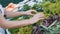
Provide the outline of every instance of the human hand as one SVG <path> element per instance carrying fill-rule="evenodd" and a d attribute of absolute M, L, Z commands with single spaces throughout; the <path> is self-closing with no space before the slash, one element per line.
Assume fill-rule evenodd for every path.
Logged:
<path fill-rule="evenodd" d="M 40 20 L 44 19 L 44 13 L 39 13 L 37 14 L 36 14 L 32 17 L 31 22 L 34 23 L 35 23 Z"/>
<path fill-rule="evenodd" d="M 25 12 L 27 15 L 35 15 L 37 11 L 33 10 L 29 10 Z"/>
<path fill-rule="evenodd" d="M 19 7 L 19 6 L 20 5 L 11 3 L 6 7 L 4 8 L 6 12 L 7 11 L 11 11 Z"/>

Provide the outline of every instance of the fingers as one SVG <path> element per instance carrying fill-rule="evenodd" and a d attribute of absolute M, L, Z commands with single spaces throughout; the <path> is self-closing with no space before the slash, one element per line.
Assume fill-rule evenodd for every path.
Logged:
<path fill-rule="evenodd" d="M 10 11 L 14 10 L 20 6 L 17 4 L 10 3 L 6 8 L 3 9 L 6 11 Z"/>
<path fill-rule="evenodd" d="M 46 19 L 44 18 L 40 18 L 40 20 Z"/>
<path fill-rule="evenodd" d="M 13 5 L 13 3 L 9 3 L 11 4 L 7 4 L 9 5 L 4 8 L 6 8 L 11 7 L 9 6 Z"/>
<path fill-rule="evenodd" d="M 36 10 L 35 10 L 30 10 L 28 11 L 37 12 Z"/>
<path fill-rule="evenodd" d="M 18 8 L 20 6 L 18 4 L 14 4 L 14 8 Z"/>
<path fill-rule="evenodd" d="M 43 18 L 44 17 L 44 13 L 40 13 L 40 18 Z"/>
<path fill-rule="evenodd" d="M 35 10 L 28 10 L 28 12 L 38 12 Z"/>
<path fill-rule="evenodd" d="M 44 14 L 42 13 L 37 13 L 39 14 L 35 14 L 34 17 L 41 19 L 44 18 Z"/>
<path fill-rule="evenodd" d="M 36 14 L 29 14 L 30 16 L 34 16 Z"/>

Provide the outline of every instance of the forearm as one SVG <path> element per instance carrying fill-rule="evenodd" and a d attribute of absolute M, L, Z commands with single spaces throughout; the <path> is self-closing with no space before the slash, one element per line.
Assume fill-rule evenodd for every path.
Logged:
<path fill-rule="evenodd" d="M 38 20 L 33 17 L 33 18 L 25 20 L 17 21 L 10 21 L 4 20 L 0 21 L 1 22 L 0 25 L 2 28 L 7 29 L 12 28 L 16 28 L 28 25 L 36 23 Z M 44 18 L 40 18 L 39 20 L 43 19 Z"/>
<path fill-rule="evenodd" d="M 11 12 L 5 12 L 6 17 L 12 18 L 13 17 L 25 15 L 28 15 L 24 12 L 13 12 L 9 11 Z"/>
<path fill-rule="evenodd" d="M 0 16 L 0 27 L 5 28 L 5 29 L 8 28 L 15 28 L 27 25 L 32 24 L 32 22 L 29 22 L 33 19 L 24 20 L 18 21 L 9 21 L 5 19 L 1 14 Z"/>
<path fill-rule="evenodd" d="M 23 20 L 21 21 L 8 21 L 9 25 L 5 28 L 16 28 L 29 25 L 34 23 L 30 22 L 30 20 Z"/>
<path fill-rule="evenodd" d="M 29 25 L 34 23 L 35 22 L 31 20 L 33 19 L 29 19 L 27 20 L 16 21 L 8 21 L 6 20 L 2 21 L 1 25 L 2 23 L 1 27 L 5 29 L 10 28 L 17 28 L 23 26 Z"/>

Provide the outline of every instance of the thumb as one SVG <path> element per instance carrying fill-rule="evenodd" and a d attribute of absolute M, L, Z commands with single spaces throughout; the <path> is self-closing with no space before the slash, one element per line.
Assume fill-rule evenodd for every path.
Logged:
<path fill-rule="evenodd" d="M 29 15 L 34 16 L 36 14 L 31 14 Z"/>

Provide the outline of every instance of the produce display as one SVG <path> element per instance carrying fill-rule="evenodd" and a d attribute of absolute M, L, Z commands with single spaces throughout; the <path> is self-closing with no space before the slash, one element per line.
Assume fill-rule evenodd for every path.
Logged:
<path fill-rule="evenodd" d="M 26 11 L 32 9 L 37 11 L 37 13 L 38 13 L 43 12 L 45 15 L 45 19 L 43 20 L 41 20 L 36 23 L 35 24 L 22 27 L 18 28 L 9 29 L 9 30 L 11 33 L 12 34 L 60 34 L 60 0 L 45 0 L 41 3 L 38 3 L 33 6 L 33 7 L 26 5 L 24 5 L 22 9 L 18 11 Z M 18 16 L 20 17 L 10 18 L 10 20 L 22 20 L 31 18 L 33 16 Z M 32 13 L 37 14 L 33 12 L 32 12 Z"/>
<path fill-rule="evenodd" d="M 60 24 L 60 18 L 59 20 L 60 16 L 56 15 L 52 15 L 50 16 L 46 19 L 43 21 L 43 23 L 38 26 L 34 26 L 34 29 L 33 32 L 34 30 L 33 34 L 60 34 L 60 28 L 59 30 L 60 26 L 59 28 Z M 55 29 L 56 29 L 56 30 L 55 31 Z"/>

